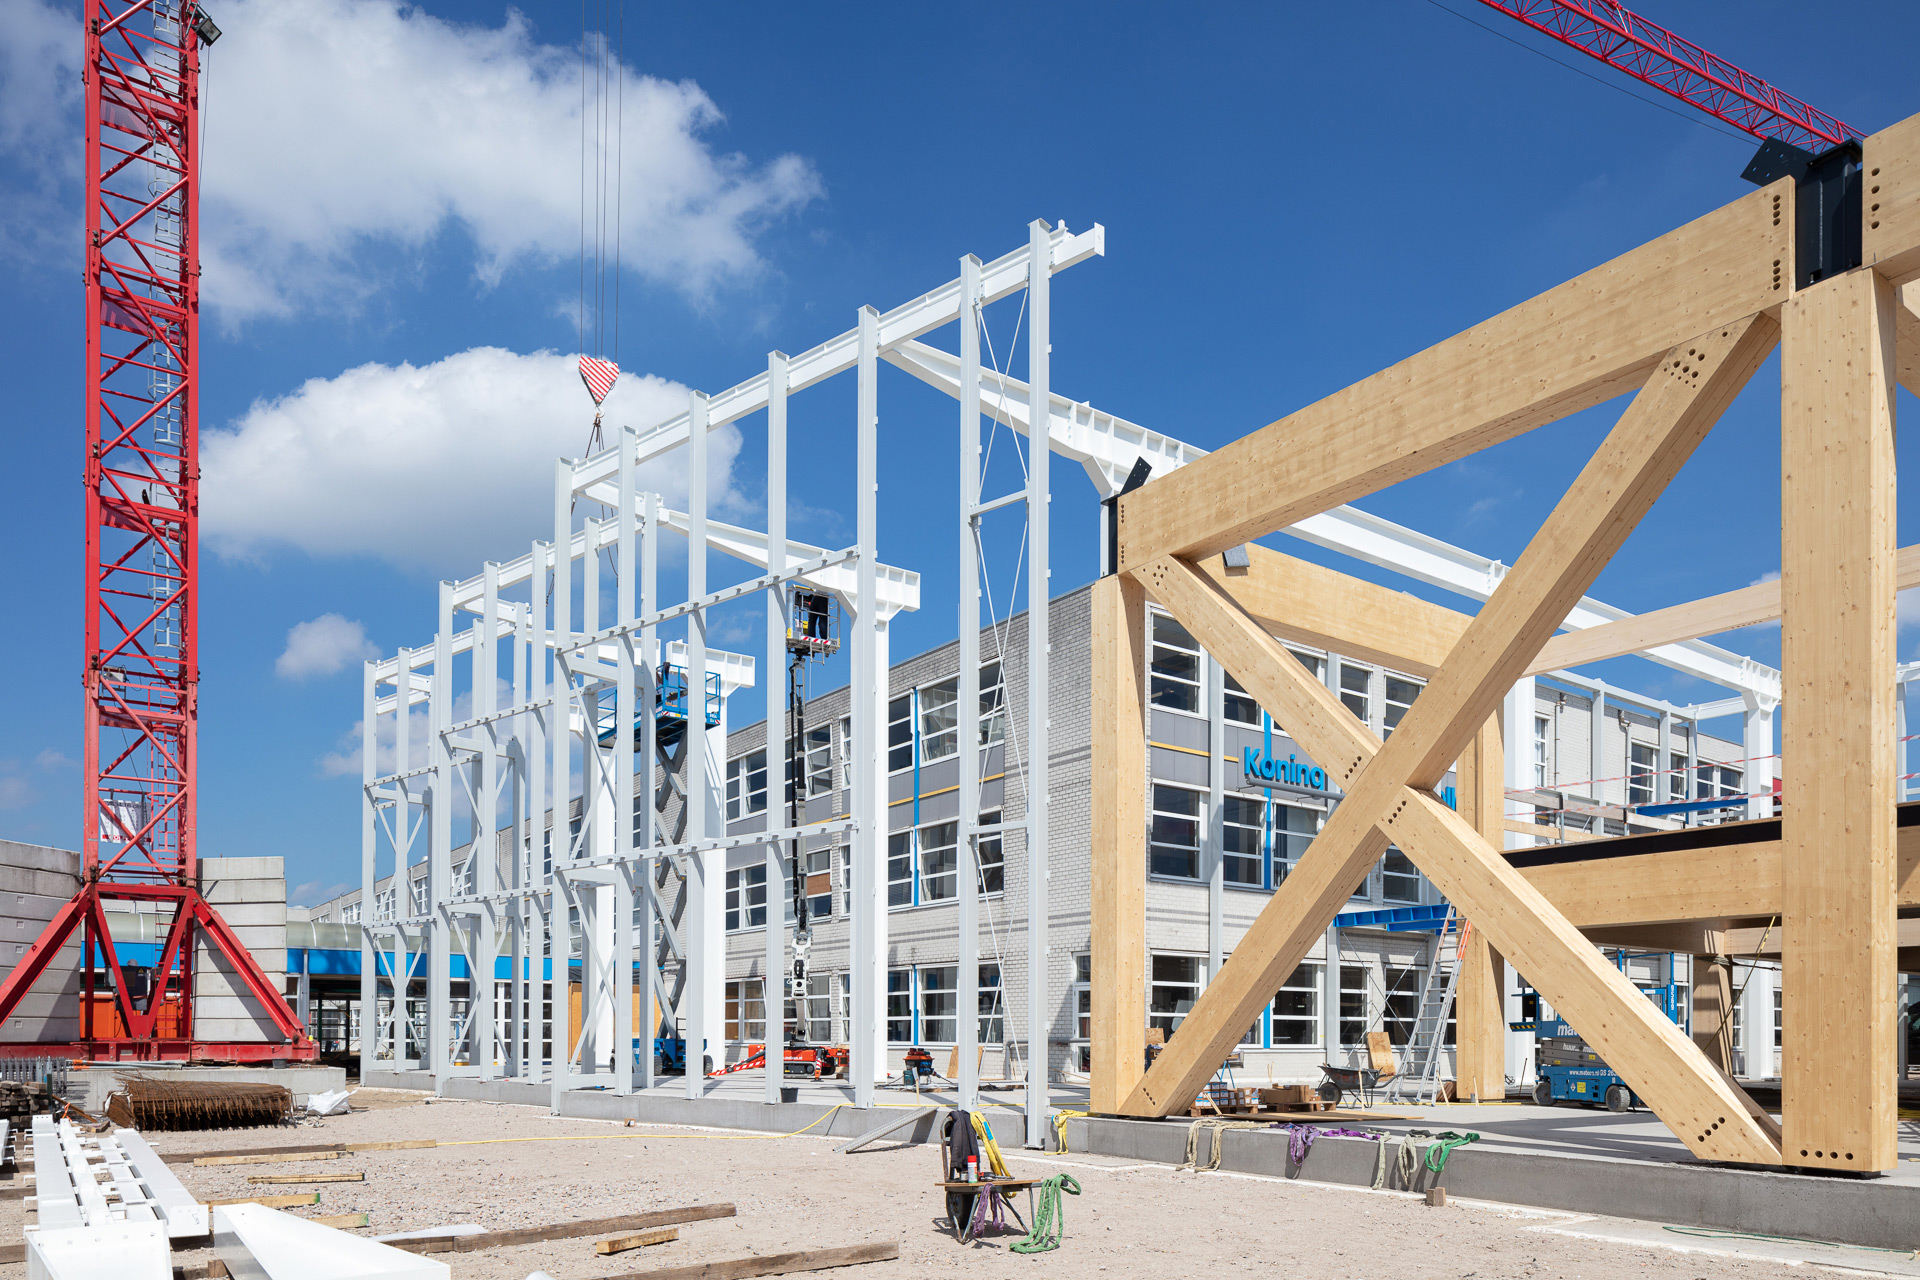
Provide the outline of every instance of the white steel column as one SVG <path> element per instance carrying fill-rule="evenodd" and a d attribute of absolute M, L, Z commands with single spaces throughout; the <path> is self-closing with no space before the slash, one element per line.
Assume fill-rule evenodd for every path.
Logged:
<path fill-rule="evenodd" d="M 573 643 L 571 604 L 571 460 L 557 459 L 554 478 L 555 528 L 551 598 L 554 665 L 548 729 L 552 748 L 552 792 L 548 926 L 551 940 L 551 1109 L 558 1114 L 564 1093 L 572 1085 L 570 1063 L 572 1043 L 569 1025 L 569 986 L 572 940 L 561 870 L 571 853 L 569 840 L 571 756 L 572 682 L 559 651 Z"/>
<path fill-rule="evenodd" d="M 635 843 L 643 852 L 657 846 L 655 798 L 657 755 L 657 671 L 660 654 L 653 625 L 640 628 L 639 671 L 635 691 L 640 733 L 637 749 L 640 760 L 642 794 L 637 797 Z M 654 906 L 659 857 L 647 852 L 637 863 L 641 882 L 636 897 L 642 917 L 637 941 L 642 969 L 641 989 L 640 1086 L 651 1089 L 656 1083 L 654 1041 L 660 1034 L 660 1018 L 657 1006 L 659 929 L 662 925 Z M 655 608 L 660 525 L 658 496 L 648 491 L 644 499 L 644 528 L 639 572 L 640 614 L 649 617 Z"/>
<path fill-rule="evenodd" d="M 725 850 L 711 850 L 701 855 L 707 874 L 701 964 L 711 979 L 702 991 L 711 1048 L 707 1050 L 718 1067 L 723 1062 L 726 965 L 724 915 L 724 879 L 727 854 Z M 733 687 L 723 678 L 720 687 L 718 722 L 710 729 L 705 726 L 704 709 L 697 723 L 699 736 L 693 744 L 698 750 L 689 754 L 689 769 L 699 769 L 702 756 L 705 762 L 704 786 L 691 791 L 693 800 L 705 802 L 705 832 L 711 837 L 725 833 L 724 801 L 725 793 L 726 746 L 729 729 L 729 702 Z M 714 651 L 708 651 L 709 662 Z"/>
<path fill-rule="evenodd" d="M 568 877 L 568 891 L 579 912 L 581 965 L 581 1021 L 578 1057 L 580 1075 L 593 1076 L 602 1072 L 613 1031 L 612 1012 L 605 999 L 608 964 L 613 941 L 612 922 L 608 915 L 606 876 L 596 868 L 591 874 Z M 580 855 L 585 858 L 603 858 L 614 854 L 606 757 L 598 741 L 602 699 L 612 700 L 615 691 L 591 675 L 580 682 L 579 703 L 581 718 L 582 794 Z M 600 567 L 603 520 L 588 517 L 583 522 L 581 605 L 583 636 L 599 633 Z M 598 661 L 601 651 L 597 644 L 583 656 Z"/>
<path fill-rule="evenodd" d="M 795 729 L 789 725 L 786 692 L 781 678 L 785 663 L 786 607 L 788 584 L 779 581 L 766 592 L 766 674 L 764 679 L 767 774 L 766 828 L 769 832 L 787 824 L 787 746 Z M 784 1001 L 775 1006 L 788 975 L 782 902 L 790 898 L 790 884 L 781 878 L 780 842 L 770 840 L 764 847 L 767 903 L 763 973 L 765 1032 L 764 1102 L 775 1105 L 784 1075 Z M 767 459 L 767 573 L 777 575 L 787 571 L 787 356 L 775 350 L 768 358 Z M 801 741 L 798 777 L 794 779 L 795 805 L 804 824 L 807 789 L 806 743 Z M 805 876 L 805 839 L 793 841 L 794 875 Z M 793 994 L 797 1019 L 804 1016 L 806 993 L 796 981 Z"/>
<path fill-rule="evenodd" d="M 455 787 L 453 759 L 444 735 L 452 721 L 452 582 L 440 582 L 430 705 L 429 757 L 432 764 L 430 848 L 427 885 L 428 991 L 426 1069 L 434 1074 L 436 1092 L 443 1090 L 452 1059 L 450 914 L 442 905 L 451 894 L 451 845 Z"/>
<path fill-rule="evenodd" d="M 1502 706 L 1503 768 L 1505 789 L 1508 793 L 1533 789 L 1535 782 L 1532 768 L 1531 745 L 1533 738 L 1537 694 L 1535 680 L 1530 677 L 1516 682 L 1507 693 Z M 1508 832 L 1505 847 L 1516 847 L 1524 837 Z M 1503 799 L 1502 818 L 1513 816 L 1513 804 Z M 1532 820 L 1532 810 L 1530 805 L 1525 818 Z M 1557 775 L 1548 781 L 1558 784 Z"/>
<path fill-rule="evenodd" d="M 542 808 L 534 801 L 529 788 L 529 718 L 524 713 L 514 716 L 510 751 L 512 773 L 509 859 L 505 882 L 512 895 L 505 903 L 504 915 L 509 935 L 509 975 L 503 1074 L 512 1079 L 527 1079 L 526 1027 L 529 1014 L 525 975 L 528 958 L 526 916 L 530 886 L 526 863 L 527 839 Z M 530 704 L 529 669 L 533 661 L 531 642 L 534 611 L 530 602 L 525 612 L 516 615 L 513 637 L 512 706 L 523 708 Z"/>
<path fill-rule="evenodd" d="M 613 999 L 612 1038 L 614 1090 L 621 1095 L 633 1092 L 635 1047 L 633 923 L 636 867 L 625 859 L 611 868 Z M 644 713 L 637 699 L 635 636 L 623 629 L 617 645 L 617 688 L 613 697 L 616 721 L 611 846 L 624 859 L 631 856 L 634 843 L 635 776 L 635 717 Z M 618 511 L 615 608 L 616 624 L 626 629 L 635 623 L 636 571 L 636 444 L 632 432 L 623 428 L 616 439 L 620 454 L 620 503 Z"/>
<path fill-rule="evenodd" d="M 960 340 L 959 529 L 958 678 L 957 709 L 959 757 L 958 874 L 958 988 L 959 1106 L 973 1110 L 978 1101 L 979 1033 L 979 890 L 978 828 L 980 811 L 981 737 L 979 725 L 979 506 L 981 501 L 979 316 L 980 260 L 970 253 L 961 259 Z M 1001 975 L 1001 991 L 1006 990 L 1006 975 Z"/>
<path fill-rule="evenodd" d="M 1743 696 L 1746 706 L 1742 718 L 1744 753 L 1746 760 L 1743 776 L 1745 790 L 1750 794 L 1746 804 L 1746 817 L 1751 818 L 1769 818 L 1773 816 L 1774 802 L 1770 793 L 1773 769 L 1770 759 L 1774 754 L 1773 716 L 1777 701 L 1747 691 Z M 1761 785 L 1763 767 L 1765 771 L 1766 788 Z"/>
<path fill-rule="evenodd" d="M 699 1099 L 704 1091 L 703 1060 L 710 1042 L 717 1044 L 719 1027 L 709 1020 L 710 991 L 723 990 L 724 973 L 714 973 L 706 962 L 709 952 L 710 902 L 722 893 L 709 852 L 694 852 L 683 860 L 687 878 L 686 951 L 682 962 L 687 976 L 682 988 L 685 1022 L 685 1095 Z M 704 609 L 697 606 L 688 614 L 684 698 L 686 840 L 693 843 L 708 837 L 704 716 L 707 660 L 707 622 Z M 689 392 L 689 530 L 686 590 L 688 601 L 698 601 L 707 594 L 707 396 L 697 391 Z M 717 864 L 724 869 L 725 853 L 721 853 Z"/>
<path fill-rule="evenodd" d="M 1203 684 L 1207 722 L 1207 808 L 1203 839 L 1204 865 L 1207 869 L 1208 899 L 1207 935 L 1208 965 L 1206 980 L 1208 984 L 1219 975 L 1224 959 L 1224 768 L 1222 756 L 1224 745 L 1224 670 L 1211 654 L 1203 653 Z"/>
<path fill-rule="evenodd" d="M 501 1057 L 496 982 L 499 922 L 501 917 L 498 824 L 500 785 L 499 725 L 490 720 L 473 734 L 485 744 L 479 760 L 480 783 L 468 864 L 474 868 L 469 891 L 487 897 L 475 906 L 470 922 L 477 942 L 469 950 L 469 1006 L 473 1065 L 482 1081 L 496 1078 Z M 483 614 L 477 625 L 472 665 L 473 715 L 491 717 L 498 708 L 499 564 L 490 560 L 483 563 Z"/>
<path fill-rule="evenodd" d="M 1027 516 L 1029 544 L 1027 702 L 1027 795 L 1026 836 L 1028 893 L 1026 1145 L 1043 1149 L 1051 1123 L 1048 1083 L 1050 1060 L 1048 1031 L 1051 1024 L 1048 931 L 1049 748 L 1048 667 L 1050 653 L 1049 620 L 1050 561 L 1048 532 L 1050 511 L 1049 466 L 1051 450 L 1043 440 L 1028 450 Z M 1048 223 L 1037 219 L 1030 225 L 1029 298 L 1029 383 L 1035 404 L 1049 404 L 1051 242 Z"/>
<path fill-rule="evenodd" d="M 885 1024 L 879 1007 L 884 994 L 886 936 L 880 861 L 885 852 L 885 782 L 878 738 L 885 721 L 872 713 L 873 690 L 885 699 L 888 673 L 879 652 L 883 624 L 877 602 L 877 379 L 878 313 L 869 306 L 858 311 L 856 434 L 856 609 L 850 637 L 852 746 L 850 753 L 850 807 L 857 824 L 851 840 L 850 967 L 851 1010 L 848 1029 L 855 1108 L 872 1107 L 874 1083 L 885 1062 Z"/>
<path fill-rule="evenodd" d="M 1589 785 L 1592 798 L 1596 803 L 1602 804 L 1606 803 L 1606 792 L 1604 758 L 1604 725 L 1606 702 L 1604 686 L 1596 681 L 1592 689 L 1590 719 L 1590 772 Z M 1601 834 L 1599 819 L 1596 814 L 1594 835 Z"/>
<path fill-rule="evenodd" d="M 534 709 L 522 716 L 524 753 L 526 762 L 527 828 L 525 847 L 516 852 L 524 866 L 523 881 L 530 894 L 517 905 L 524 915 L 526 962 L 522 1078 L 531 1083 L 550 1078 L 543 1026 L 547 1019 L 548 934 L 540 894 L 550 893 L 550 878 L 543 869 L 550 801 L 547 792 L 546 739 L 556 721 L 553 705 L 548 702 L 548 628 L 542 604 L 543 575 L 551 548 L 535 539 L 530 548 L 531 579 L 529 601 L 530 637 L 528 648 L 528 704 Z"/>
<path fill-rule="evenodd" d="M 363 662 L 362 769 L 361 822 L 362 846 L 360 920 L 360 1080 L 371 1080 L 378 1040 L 376 951 L 375 946 L 378 806 L 380 802 L 372 787 L 373 779 L 379 775 L 376 662 Z M 405 686 L 407 674 L 403 669 L 398 676 L 396 702 L 399 724 L 403 730 L 406 720 Z M 403 830 L 405 814 L 398 783 L 393 787 L 396 797 L 390 808 L 395 832 Z"/>
<path fill-rule="evenodd" d="M 393 775 L 402 780 L 396 782 L 393 870 L 391 880 L 395 903 L 390 919 L 391 939 L 388 966 L 392 1003 L 389 1013 L 389 1038 L 391 1042 L 393 1071 L 403 1071 L 407 1060 L 407 1027 L 406 1005 L 412 970 L 411 948 L 400 920 L 412 914 L 410 864 L 415 836 L 409 780 L 403 778 L 410 770 L 411 651 L 404 648 L 397 651 L 395 687 L 396 721 Z M 423 805 L 421 823 L 429 821 L 429 810 Z"/>

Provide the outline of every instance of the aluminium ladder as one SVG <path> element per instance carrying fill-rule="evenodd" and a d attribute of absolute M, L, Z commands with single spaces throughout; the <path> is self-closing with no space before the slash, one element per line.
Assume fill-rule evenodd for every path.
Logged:
<path fill-rule="evenodd" d="M 1388 1101 L 1405 1100 L 1417 1105 L 1432 1105 L 1438 1096 L 1447 1022 L 1454 1008 L 1462 952 L 1472 931 L 1471 923 L 1458 915 L 1451 903 L 1437 936 L 1434 954 L 1423 985 L 1420 1007 L 1406 1050 L 1406 1069 L 1394 1077 L 1388 1091 Z"/>

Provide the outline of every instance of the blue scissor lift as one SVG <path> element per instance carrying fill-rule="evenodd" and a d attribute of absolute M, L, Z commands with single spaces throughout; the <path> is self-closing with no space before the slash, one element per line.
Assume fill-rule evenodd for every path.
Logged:
<path fill-rule="evenodd" d="M 1555 1018 L 1509 1024 L 1513 1030 L 1530 1030 L 1536 1033 L 1536 1081 L 1532 1097 L 1536 1105 L 1549 1106 L 1562 1101 L 1601 1106 L 1619 1113 L 1644 1104 L 1633 1091 L 1564 1019 Z M 1642 992 L 1671 1021 L 1683 1025 L 1684 1011 L 1681 1007 L 1678 986 L 1670 980 L 1663 985 L 1641 988 Z M 1632 958 L 1665 954 L 1668 979 L 1673 973 L 1673 953 L 1621 951 L 1614 958 L 1623 973 Z"/>

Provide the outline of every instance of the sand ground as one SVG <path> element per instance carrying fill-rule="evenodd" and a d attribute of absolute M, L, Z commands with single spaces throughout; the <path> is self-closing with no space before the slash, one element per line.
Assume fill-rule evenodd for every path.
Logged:
<path fill-rule="evenodd" d="M 734 1203 L 737 1217 L 685 1224 L 676 1243 L 598 1258 L 588 1237 L 471 1254 L 442 1254 L 456 1280 L 519 1280 L 540 1269 L 561 1280 L 643 1273 L 664 1266 L 876 1241 L 899 1241 L 899 1260 L 847 1269 L 850 1280 L 915 1276 L 1148 1278 L 1292 1273 L 1320 1280 L 1665 1277 L 1782 1277 L 1807 1274 L 1808 1264 L 1916 1274 L 1881 1254 L 1793 1255 L 1798 1266 L 1737 1252 L 1742 1244 L 1668 1236 L 1657 1227 L 1494 1206 L 1428 1207 L 1413 1197 L 1230 1174 L 1198 1174 L 1095 1156 L 1006 1153 L 1016 1175 L 1072 1174 L 1084 1193 L 1065 1199 L 1066 1241 L 1057 1252 L 1023 1257 L 1007 1250 L 1008 1235 L 961 1247 L 944 1227 L 936 1147 L 881 1144 L 851 1155 L 834 1155 L 830 1140 L 552 1118 L 537 1108 L 423 1098 L 417 1094 L 361 1090 L 354 1113 L 288 1129 L 150 1135 L 163 1153 L 434 1137 L 436 1148 L 360 1154 L 307 1166 L 317 1172 L 366 1172 L 365 1183 L 319 1185 L 320 1205 L 291 1211 L 306 1216 L 367 1212 L 372 1234 L 461 1223 L 502 1230 L 720 1201 Z M 248 1184 L 249 1175 L 301 1173 L 296 1163 L 174 1169 L 197 1196 L 224 1198 L 302 1190 Z M 17 1240 L 29 1216 L 20 1200 L 0 1201 L 0 1239 Z M 0 1267 L 0 1279 L 25 1274 L 20 1265 Z M 197 1261 L 204 1253 L 178 1253 L 176 1263 Z"/>

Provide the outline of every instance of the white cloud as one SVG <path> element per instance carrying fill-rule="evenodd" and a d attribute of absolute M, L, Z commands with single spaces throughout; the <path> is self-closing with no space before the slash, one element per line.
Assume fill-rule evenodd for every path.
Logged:
<path fill-rule="evenodd" d="M 225 34 L 204 56 L 203 298 L 229 319 L 351 305 L 381 286 L 368 249 L 417 250 L 455 226 L 473 239 L 478 280 L 490 285 L 517 263 L 573 262 L 580 242 L 582 100 L 580 49 L 537 42 L 525 18 L 512 10 L 498 27 L 446 21 L 395 0 L 225 0 L 217 16 Z M 619 231 L 626 266 L 700 298 L 722 282 L 748 279 L 764 265 L 754 243 L 767 225 L 818 198 L 823 187 L 809 162 L 790 154 L 759 162 L 710 145 L 725 117 L 701 87 L 617 69 L 610 79 L 624 120 Z M 13 203 L 32 195 L 48 213 L 76 206 L 80 142 L 78 14 L 42 0 L 0 0 L 0 152 L 15 164 Z M 22 225 L 55 229 L 76 258 L 80 242 L 68 213 Z M 29 249 L 18 230 L 0 233 L 0 245 Z"/>
<path fill-rule="evenodd" d="M 523 355 L 496 348 L 476 348 L 424 366 L 368 364 L 329 379 L 313 379 L 285 397 L 255 403 L 233 427 L 203 432 L 202 528 L 209 546 L 228 556 L 252 556 L 281 544 L 322 556 L 362 554 L 464 577 L 479 571 L 483 559 L 514 559 L 534 537 L 553 537 L 552 472 L 555 457 L 582 454 L 591 421 L 574 358 L 545 352 Z M 608 439 L 621 424 L 646 429 L 686 409 L 686 387 L 657 378 L 623 375 L 605 403 Z M 741 437 L 731 424 L 709 435 L 711 497 L 731 502 L 730 475 Z M 642 467 L 642 483 L 678 504 L 686 499 L 684 448 Z"/>
<path fill-rule="evenodd" d="M 206 296 L 228 316 L 287 311 L 370 285 L 356 252 L 374 243 L 416 249 L 456 224 L 475 242 L 477 277 L 490 286 L 515 263 L 573 262 L 580 245 L 582 98 L 579 48 L 538 43 L 517 11 L 498 28 L 449 22 L 391 0 L 241 0 L 220 12 L 225 35 L 214 52 L 204 170 Z M 767 223 L 802 207 L 821 192 L 814 169 L 794 155 L 762 163 L 715 151 L 707 141 L 724 116 L 697 84 L 661 80 L 621 68 L 610 91 L 623 101 L 621 257 L 633 270 L 696 295 L 761 268 L 754 240 Z"/>
<path fill-rule="evenodd" d="M 23 259 L 54 258 L 65 268 L 78 266 L 82 247 L 77 198 L 82 150 L 80 143 L 82 38 L 78 13 L 36 0 L 0 0 L 0 155 L 10 160 L 8 180 L 0 189 L 0 253 Z"/>
<path fill-rule="evenodd" d="M 313 676 L 337 674 L 349 661 L 378 657 L 378 651 L 368 639 L 363 623 L 335 613 L 326 613 L 314 619 L 297 624 L 288 630 L 286 647 L 275 663 L 276 674 L 286 679 L 303 680 Z"/>

